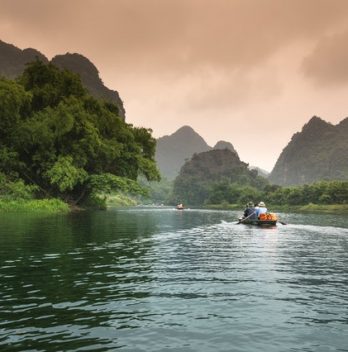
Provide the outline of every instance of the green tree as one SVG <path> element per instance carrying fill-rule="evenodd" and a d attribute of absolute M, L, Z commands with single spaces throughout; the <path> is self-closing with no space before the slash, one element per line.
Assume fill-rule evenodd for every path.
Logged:
<path fill-rule="evenodd" d="M 72 203 L 82 203 L 99 192 L 114 190 L 121 190 L 133 192 L 141 192 L 140 187 L 135 185 L 139 175 L 143 175 L 149 180 L 159 180 L 159 174 L 154 159 L 156 141 L 151 135 L 151 129 L 138 128 L 126 123 L 117 115 L 119 109 L 112 104 L 91 97 L 82 86 L 78 76 L 68 71 L 37 61 L 29 65 L 17 82 L 0 79 L 0 137 L 0 171 L 11 177 L 36 186 L 41 195 L 59 197 Z"/>

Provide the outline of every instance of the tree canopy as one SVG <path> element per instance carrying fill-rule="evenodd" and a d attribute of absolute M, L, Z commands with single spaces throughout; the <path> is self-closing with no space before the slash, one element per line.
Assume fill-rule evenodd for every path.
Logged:
<path fill-rule="evenodd" d="M 220 150 L 218 149 L 193 155 L 192 159 L 186 162 L 182 168 L 179 175 L 174 181 L 173 194 L 172 198 L 173 203 L 184 203 L 192 205 L 201 205 L 205 203 L 217 203 L 224 202 L 235 203 L 239 197 L 240 189 L 247 186 L 251 189 L 249 193 L 256 193 L 258 188 L 262 188 L 268 184 L 267 180 L 259 176 L 256 170 L 249 170 L 247 164 L 241 161 L 236 153 L 226 149 Z"/>
<path fill-rule="evenodd" d="M 139 175 L 143 175 L 149 180 L 159 180 L 159 175 L 154 159 L 156 142 L 149 129 L 135 127 L 125 122 L 118 115 L 118 109 L 116 105 L 96 99 L 89 95 L 82 85 L 79 76 L 66 70 L 62 70 L 50 64 L 37 61 L 28 65 L 21 77 L 16 81 L 0 79 L 0 171 L 10 181 L 21 181 L 38 189 L 38 195 L 62 198 L 66 201 L 79 204 L 98 192 L 120 189 L 137 192 L 142 191 L 136 181 Z"/>

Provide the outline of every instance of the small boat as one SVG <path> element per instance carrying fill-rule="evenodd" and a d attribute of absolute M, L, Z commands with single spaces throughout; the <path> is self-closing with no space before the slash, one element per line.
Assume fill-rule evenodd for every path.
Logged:
<path fill-rule="evenodd" d="M 177 210 L 184 210 L 184 208 L 183 204 L 178 204 L 176 207 Z"/>
<path fill-rule="evenodd" d="M 268 213 L 264 214 L 260 214 L 260 215 L 259 219 L 255 220 L 245 218 L 245 220 L 242 219 L 244 218 L 239 218 L 239 220 L 237 224 L 242 224 L 260 226 L 276 226 L 278 219 L 276 214 L 272 213 Z"/>
<path fill-rule="evenodd" d="M 277 220 L 247 220 L 243 221 L 243 219 L 239 219 L 238 225 L 239 224 L 253 225 L 258 226 L 276 226 L 277 222 Z"/>

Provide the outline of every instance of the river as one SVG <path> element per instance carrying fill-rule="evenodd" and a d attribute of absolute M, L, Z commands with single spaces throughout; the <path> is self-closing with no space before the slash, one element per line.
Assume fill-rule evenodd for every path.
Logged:
<path fill-rule="evenodd" d="M 218 351 L 269 352 L 294 351 L 309 352 L 348 351 L 348 216 L 280 214 L 281 220 L 288 224 L 266 229 L 236 224 L 237 212 L 198 210 L 179 211 L 168 208 L 132 208 L 51 216 L 43 216 L 26 214 L 0 214 L 0 351 Z"/>

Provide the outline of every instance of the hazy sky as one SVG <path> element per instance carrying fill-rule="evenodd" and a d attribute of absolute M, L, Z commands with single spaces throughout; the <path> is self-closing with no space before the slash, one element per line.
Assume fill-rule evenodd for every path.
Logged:
<path fill-rule="evenodd" d="M 127 121 L 137 126 L 152 128 L 156 137 L 170 134 L 183 125 L 191 125 L 211 146 L 221 139 L 232 142 L 242 160 L 270 171 L 279 155 L 292 136 L 315 114 L 335 124 L 348 115 L 348 1 L 342 0 L 0 0 L 0 38 L 21 48 L 34 47 L 50 58 L 57 54 L 78 52 L 86 56 L 96 65 L 105 84 L 110 88 L 118 91 L 125 104 Z"/>

